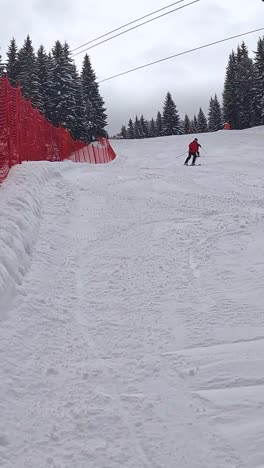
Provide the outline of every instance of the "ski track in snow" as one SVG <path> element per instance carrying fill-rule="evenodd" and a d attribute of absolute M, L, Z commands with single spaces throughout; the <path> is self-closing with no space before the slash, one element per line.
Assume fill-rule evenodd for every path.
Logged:
<path fill-rule="evenodd" d="M 32 181 L 39 166 L 40 191 L 18 192 L 17 199 L 34 200 L 26 204 L 31 221 L 23 235 L 9 229 L 16 237 L 16 254 L 22 261 L 20 271 L 5 260 L 0 285 L 12 284 L 0 305 L 0 466 L 6 468 L 259 468 L 264 466 L 264 377 L 263 373 L 264 355 L 263 279 L 264 267 L 263 227 L 264 223 L 263 174 L 262 152 L 264 127 L 241 132 L 223 132 L 199 136 L 208 153 L 202 159 L 202 167 L 187 168 L 174 156 L 183 152 L 191 137 L 174 137 L 143 141 L 113 142 L 120 157 L 106 167 L 81 164 L 24 165 L 11 171 L 11 175 L 0 191 L 5 195 L 0 202 L 0 214 L 3 221 L 13 180 L 18 172 L 23 179 L 32 166 Z M 1 248 L 8 239 L 0 232 L 0 266 Z M 12 209 L 23 209 L 13 200 Z M 29 247 L 23 239 L 32 237 Z"/>

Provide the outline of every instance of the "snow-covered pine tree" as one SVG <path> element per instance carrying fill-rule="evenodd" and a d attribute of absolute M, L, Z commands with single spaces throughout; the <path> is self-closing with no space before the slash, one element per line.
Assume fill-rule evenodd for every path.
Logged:
<path fill-rule="evenodd" d="M 255 76 L 254 89 L 253 108 L 254 112 L 253 123 L 255 125 L 260 125 L 264 124 L 264 37 L 258 39 L 257 49 L 255 53 L 254 66 Z"/>
<path fill-rule="evenodd" d="M 100 94 L 98 85 L 96 80 L 96 76 L 91 64 L 89 56 L 86 54 L 84 58 L 82 70 L 81 75 L 81 80 L 83 89 L 83 93 L 86 110 L 86 119 L 88 123 L 89 127 L 89 131 L 91 139 L 95 138 L 98 136 L 106 136 L 105 128 L 107 124 L 107 119 L 106 110 L 103 99 Z"/>
<path fill-rule="evenodd" d="M 170 92 L 168 92 L 165 99 L 163 109 L 163 134 L 166 135 L 177 135 L 181 133 L 180 122 L 180 118 L 175 104 L 173 100 Z"/>
<path fill-rule="evenodd" d="M 37 86 L 37 91 L 34 97 L 34 105 L 38 108 L 40 112 L 46 115 L 46 110 L 48 103 L 47 104 L 48 96 L 49 70 L 49 61 L 43 45 L 41 45 L 37 51 L 36 64 Z"/>
<path fill-rule="evenodd" d="M 189 117 L 186 113 L 184 120 L 184 134 L 187 134 L 191 133 L 191 122 Z"/>
<path fill-rule="evenodd" d="M 208 131 L 210 132 L 214 132 L 215 130 L 215 122 L 214 105 L 214 100 L 211 96 L 209 104 L 208 119 Z"/>
<path fill-rule="evenodd" d="M 237 60 L 236 76 L 237 88 L 237 101 L 238 123 L 238 128 L 241 129 L 249 128 L 252 124 L 253 114 L 254 83 L 254 69 L 253 60 L 249 56 L 247 47 L 243 41 L 240 47 L 238 47 Z"/>
<path fill-rule="evenodd" d="M 8 78 L 11 84 L 14 88 L 17 84 L 18 78 L 18 64 L 17 60 L 18 50 L 16 43 L 16 40 L 13 38 L 10 42 L 7 53 L 7 61 L 6 70 Z"/>
<path fill-rule="evenodd" d="M 51 66 L 51 70 L 48 88 L 48 93 L 49 103 L 47 111 L 49 120 L 57 127 L 61 125 L 69 130 L 73 137 L 76 126 L 76 117 L 75 112 L 76 104 L 74 91 L 76 90 L 73 81 L 71 63 L 65 53 L 65 50 L 60 41 L 56 41 L 54 46 L 52 49 L 52 61 L 48 60 Z"/>
<path fill-rule="evenodd" d="M 224 121 L 229 123 L 232 128 L 238 128 L 238 115 L 237 104 L 238 106 L 237 97 L 237 58 L 233 50 L 231 54 L 230 53 L 228 64 L 226 70 L 226 74 L 224 86 L 223 97 L 223 113 Z"/>
<path fill-rule="evenodd" d="M 34 49 L 29 34 L 26 38 L 22 47 L 19 51 L 17 57 L 18 81 L 21 87 L 21 92 L 25 99 L 32 99 L 33 105 L 36 97 L 37 99 L 38 91 L 38 85 L 36 69 L 36 58 L 34 53 Z"/>
<path fill-rule="evenodd" d="M 215 97 L 210 99 L 208 117 L 208 130 L 211 132 L 217 131 L 223 128 L 222 117 L 222 113 L 220 104 L 216 94 L 215 93 Z"/>
<path fill-rule="evenodd" d="M 217 130 L 217 131 L 222 129 L 223 127 L 223 117 L 221 105 L 217 95 L 216 93 L 214 98 L 215 106 L 215 127 Z"/>
<path fill-rule="evenodd" d="M 132 119 L 130 119 L 128 125 L 127 136 L 129 139 L 133 139 L 135 138 L 134 125 Z"/>
<path fill-rule="evenodd" d="M 63 46 L 63 49 L 68 68 L 68 75 L 70 79 L 70 84 L 72 92 L 72 104 L 71 113 L 74 120 L 72 120 L 73 124 L 72 128 L 70 128 L 72 134 L 75 139 L 79 139 L 88 142 L 90 141 L 88 129 L 88 123 L 86 119 L 86 110 L 81 79 L 78 73 L 76 66 L 71 57 L 69 45 L 66 41 Z"/>
<path fill-rule="evenodd" d="M 207 120 L 205 115 L 202 109 L 200 108 L 199 110 L 197 124 L 197 132 L 200 133 L 204 133 L 208 131 L 208 129 Z"/>
<path fill-rule="evenodd" d="M 156 123 L 154 119 L 153 117 L 149 123 L 149 135 L 152 139 L 153 138 L 157 136 L 157 132 Z"/>
<path fill-rule="evenodd" d="M 127 129 L 125 125 L 124 124 L 121 128 L 121 132 L 120 132 L 123 138 L 123 139 L 127 139 L 128 137 L 128 133 Z"/>
<path fill-rule="evenodd" d="M 193 122 L 195 130 L 195 133 L 198 129 L 198 119 L 196 115 L 194 115 Z"/>
<path fill-rule="evenodd" d="M 138 118 L 138 116 L 136 116 L 134 124 L 134 138 L 139 139 L 143 138 L 142 130 L 141 126 L 140 121 Z"/>
<path fill-rule="evenodd" d="M 52 124 L 53 122 L 53 112 L 54 108 L 52 100 L 53 98 L 54 93 L 53 78 L 55 63 L 51 52 L 49 52 L 47 56 L 48 76 L 48 78 L 46 86 L 46 93 L 45 112 L 45 116 Z"/>
<path fill-rule="evenodd" d="M 185 123 L 183 119 L 180 119 L 180 133 L 181 135 L 185 134 Z"/>
<path fill-rule="evenodd" d="M 162 116 L 160 111 L 158 111 L 156 121 L 156 129 L 157 137 L 163 136 L 164 132 L 163 134 L 163 121 Z"/>
<path fill-rule="evenodd" d="M 196 133 L 198 130 L 198 120 L 196 115 L 194 115 L 193 119 L 191 121 L 191 131 L 192 133 Z"/>
<path fill-rule="evenodd" d="M 73 77 L 75 88 L 75 128 L 73 134 L 75 139 L 83 140 L 88 143 L 90 142 L 90 137 L 88 128 L 88 124 L 86 112 L 86 108 L 85 104 L 81 79 L 78 73 L 76 66 L 74 65 Z"/>
<path fill-rule="evenodd" d="M 145 120 L 143 115 L 142 114 L 140 118 L 140 122 L 141 132 L 142 138 L 148 138 L 149 136 L 149 131 L 148 122 Z"/>

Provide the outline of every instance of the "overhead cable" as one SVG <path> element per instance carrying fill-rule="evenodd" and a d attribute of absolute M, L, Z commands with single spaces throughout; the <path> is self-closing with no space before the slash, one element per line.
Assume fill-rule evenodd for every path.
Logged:
<path fill-rule="evenodd" d="M 178 0 L 178 1 L 171 3 L 164 7 L 147 14 L 134 20 L 119 27 L 108 32 L 89 41 L 73 49 L 72 52 L 74 52 L 86 46 L 103 38 L 120 30 L 135 23 L 155 14 L 165 10 L 177 4 L 181 3 L 186 0 Z"/>
<path fill-rule="evenodd" d="M 185 8 L 201 1 L 202 0 L 195 0 L 193 1 L 180 7 L 174 9 L 168 12 L 162 14 L 140 24 L 114 35 L 109 38 L 106 39 L 88 47 L 83 50 L 76 53 L 72 54 L 72 56 L 76 56 L 86 51 L 96 47 L 115 38 L 127 33 L 128 32 L 136 29 L 144 25 L 154 21 L 160 18 L 170 14 L 174 12 Z"/>
<path fill-rule="evenodd" d="M 229 41 L 236 38 L 252 34 L 258 32 L 263 31 L 264 27 L 246 32 L 219 40 L 194 48 L 175 54 L 166 57 L 134 68 L 128 70 L 98 81 L 98 83 L 102 83 L 113 79 L 133 72 L 156 64 L 187 54 L 206 48 L 210 47 L 217 44 Z"/>

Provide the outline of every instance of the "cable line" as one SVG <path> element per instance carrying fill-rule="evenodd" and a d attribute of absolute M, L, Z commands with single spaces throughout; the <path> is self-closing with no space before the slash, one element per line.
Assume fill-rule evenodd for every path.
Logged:
<path fill-rule="evenodd" d="M 182 6 L 174 9 L 161 15 L 160 15 L 133 27 L 126 30 L 97 43 L 88 47 L 83 50 L 76 53 L 72 54 L 72 56 L 76 56 L 86 51 L 91 49 L 122 35 L 127 33 L 128 32 L 136 29 L 144 25 L 154 21 L 160 18 L 187 7 L 201 1 L 202 0 L 194 0 L 192 2 Z"/>
<path fill-rule="evenodd" d="M 178 0 L 178 1 L 171 3 L 164 7 L 147 14 L 132 21 L 121 26 L 91 40 L 73 49 L 72 52 L 74 52 L 77 50 L 105 37 L 120 30 L 137 22 L 146 18 L 162 11 L 177 4 L 181 3 L 186 0 Z"/>
<path fill-rule="evenodd" d="M 158 63 L 172 59 L 186 54 L 210 47 L 217 44 L 229 41 L 236 38 L 252 34 L 264 30 L 264 27 L 257 29 L 246 32 L 236 35 L 220 40 L 209 43 L 195 48 L 190 49 L 186 51 L 182 52 L 151 62 L 117 74 L 101 80 L 97 83 L 102 83 L 138 70 L 154 65 Z"/>

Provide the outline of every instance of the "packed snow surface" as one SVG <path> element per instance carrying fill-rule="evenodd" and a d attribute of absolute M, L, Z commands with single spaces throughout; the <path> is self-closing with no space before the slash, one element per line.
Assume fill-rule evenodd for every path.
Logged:
<path fill-rule="evenodd" d="M 72 163 L 28 163 L 12 169 L 0 191 L 0 468 L 264 468 L 264 249 L 264 166 L 263 153 L 264 127 L 243 131 L 221 132 L 198 136 L 207 153 L 201 151 L 201 167 L 184 167 L 184 156 L 176 158 L 186 150 L 192 136 L 172 137 L 140 141 L 113 141 L 118 156 L 112 164 L 98 166 Z"/>

